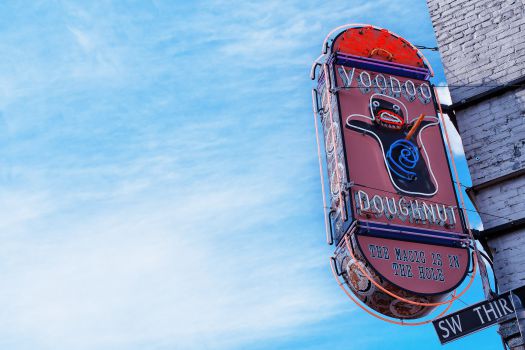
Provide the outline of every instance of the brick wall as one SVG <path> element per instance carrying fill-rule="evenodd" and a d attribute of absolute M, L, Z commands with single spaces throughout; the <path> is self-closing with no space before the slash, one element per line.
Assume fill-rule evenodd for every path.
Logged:
<path fill-rule="evenodd" d="M 479 209 L 481 218 L 485 228 L 488 228 L 508 223 L 509 221 L 519 219 L 524 216 L 525 186 L 525 175 L 515 179 L 503 182 L 495 186 L 488 187 L 475 194 L 475 202 Z"/>
<path fill-rule="evenodd" d="M 453 102 L 455 103 L 498 85 L 504 84 L 525 75 L 525 0 L 427 0 Z M 457 120 L 474 186 L 478 188 L 473 197 L 486 230 L 525 217 L 525 175 L 502 181 L 492 181 L 525 168 L 525 88 L 519 88 L 456 112 Z M 501 292 L 525 285 L 525 229 L 508 229 L 499 234 L 491 237 L 487 241 L 494 258 L 494 270 Z M 500 332 L 512 349 L 525 349 L 516 322 L 506 322 L 500 326 Z"/>
<path fill-rule="evenodd" d="M 457 103 L 476 94 L 525 76 L 525 0 L 427 0 L 453 103 Z M 499 96 L 481 102 L 468 108 L 456 111 L 457 121 L 474 186 L 478 191 L 473 192 L 473 197 L 486 230 L 525 217 L 525 175 L 502 181 L 492 181 L 525 168 L 525 88 L 518 88 Z M 496 235 L 490 236 L 487 243 L 494 258 L 494 271 L 501 292 L 522 286 L 525 282 L 525 228 L 508 228 Z M 525 350 L 524 341 L 515 322 L 511 321 L 500 325 L 500 332 L 513 350 Z M 521 315 L 519 324 L 525 323 Z"/>
<path fill-rule="evenodd" d="M 452 97 L 454 103 L 483 91 L 525 75 L 525 6 L 523 0 L 427 0 L 440 51 Z M 525 168 L 525 88 L 520 88 L 463 110 L 457 111 L 457 120 L 474 186 L 478 185 Z M 480 211 L 514 219 L 525 217 L 525 200 L 522 200 L 525 177 L 481 190 L 477 194 L 477 204 Z M 493 216 L 481 214 L 485 229 L 510 221 Z"/>
<path fill-rule="evenodd" d="M 524 284 L 521 279 L 523 276 L 523 266 L 525 266 L 525 255 L 521 249 L 512 249 L 515 247 L 525 246 L 525 230 L 521 230 L 510 234 L 497 237 L 490 244 L 496 258 L 494 262 L 494 266 L 497 275 L 501 276 L 498 280 L 499 287 L 502 292 L 515 288 Z"/>
<path fill-rule="evenodd" d="M 525 165 L 525 90 L 510 92 L 471 107 L 457 112 L 458 124 L 474 186 L 523 168 Z"/>
<path fill-rule="evenodd" d="M 521 76 L 525 75 L 525 42 L 522 37 L 525 30 L 525 6 L 523 0 L 427 0 L 436 34 L 449 85 L 481 84 L 502 83 Z M 453 100 L 457 101 L 469 96 L 478 89 L 474 88 L 452 88 L 451 93 Z"/>

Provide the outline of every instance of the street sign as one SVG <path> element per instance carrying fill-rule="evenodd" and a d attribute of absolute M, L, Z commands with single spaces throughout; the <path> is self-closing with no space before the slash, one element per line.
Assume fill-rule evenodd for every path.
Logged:
<path fill-rule="evenodd" d="M 434 320 L 433 324 L 440 341 L 443 344 L 447 343 L 498 323 L 514 318 L 516 316 L 513 298 L 513 294 L 523 305 L 523 297 L 525 294 L 525 287 L 521 287 L 511 291 L 507 292 L 500 295 L 495 299 L 483 301 L 451 314 Z M 517 308 L 521 308 L 520 304 Z"/>

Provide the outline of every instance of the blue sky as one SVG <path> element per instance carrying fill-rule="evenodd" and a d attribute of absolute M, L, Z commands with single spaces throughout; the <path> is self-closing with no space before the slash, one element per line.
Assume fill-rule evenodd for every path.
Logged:
<path fill-rule="evenodd" d="M 269 2 L 221 1 L 48 1 L 5 1 L 0 4 L 1 55 L 0 76 L 0 298 L 0 348 L 19 350 L 251 349 L 441 349 L 432 327 L 404 328 L 384 324 L 355 309 L 331 277 L 328 261 L 334 247 L 326 246 L 308 71 L 330 29 L 349 22 L 369 23 L 391 29 L 416 44 L 435 46 L 435 40 L 424 0 L 388 1 L 277 1 Z M 445 346 L 449 349 L 493 349 L 501 346 L 494 328 Z M 436 71 L 435 83 L 445 82 L 438 53 L 427 53 Z M 483 299 L 478 281 L 462 301 L 470 303 Z M 470 181 L 463 165 L 462 182 Z"/>

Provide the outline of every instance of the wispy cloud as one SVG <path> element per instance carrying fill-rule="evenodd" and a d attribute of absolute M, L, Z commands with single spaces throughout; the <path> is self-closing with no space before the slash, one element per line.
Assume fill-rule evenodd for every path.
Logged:
<path fill-rule="evenodd" d="M 189 3 L 158 0 L 131 5 L 114 2 L 38 2 L 31 4 L 3 3 L 0 8 L 6 23 L 0 48 L 4 62 L 0 67 L 0 259 L 1 292 L 0 347 L 8 349 L 227 349 L 263 346 L 268 340 L 302 338 L 320 328 L 337 329 L 353 308 L 331 277 L 327 260 L 333 248 L 325 246 L 314 133 L 310 105 L 308 70 L 328 30 L 348 21 L 380 24 L 402 34 L 417 32 L 417 38 L 433 40 L 429 23 L 426 36 L 420 33 L 420 23 L 400 23 L 398 16 L 379 17 L 379 13 L 408 13 L 427 10 L 419 1 L 408 7 L 395 2 L 271 2 L 259 3 L 219 1 Z"/>
<path fill-rule="evenodd" d="M 447 131 L 450 139 L 450 146 L 452 151 L 456 157 L 460 157 L 464 158 L 465 155 L 461 138 L 456 128 L 452 123 L 448 115 L 444 115 L 445 125 Z M 448 105 L 452 104 L 451 96 L 448 88 L 444 83 L 440 83 L 436 88 L 439 100 L 441 104 Z"/>
<path fill-rule="evenodd" d="M 180 348 L 231 347 L 243 342 L 268 337 L 268 332 L 279 332 L 332 315 L 336 310 L 331 291 L 315 274 L 325 263 L 312 244 L 314 240 L 298 241 L 285 236 L 267 223 L 278 215 L 276 208 L 261 212 L 261 207 L 271 207 L 274 195 L 261 192 L 255 196 L 248 186 L 241 190 L 221 190 L 203 197 L 199 193 L 189 194 L 179 201 L 146 202 L 113 210 L 101 210 L 80 221 L 78 215 L 58 220 L 52 238 L 47 231 L 34 239 L 19 241 L 20 237 L 4 237 L 4 264 L 17 269 L 3 275 L 5 286 L 0 296 L 4 305 L 3 334 L 8 337 L 19 332 L 32 335 L 27 339 L 42 348 L 64 349 L 69 348 L 117 348 L 146 343 Z M 299 229 L 287 233 L 298 236 Z"/>
<path fill-rule="evenodd" d="M 446 85 L 446 83 L 442 82 L 436 88 L 439 99 L 441 104 L 447 105 L 451 105 L 452 101 L 449 89 Z"/>

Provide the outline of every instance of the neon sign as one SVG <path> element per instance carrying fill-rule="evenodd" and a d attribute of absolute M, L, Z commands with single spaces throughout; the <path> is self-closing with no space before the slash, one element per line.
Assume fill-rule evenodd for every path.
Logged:
<path fill-rule="evenodd" d="M 406 319 L 418 318 L 427 314 L 444 300 L 464 279 L 470 264 L 469 243 L 452 181 L 433 90 L 429 81 L 432 70 L 420 52 L 409 42 L 385 30 L 369 26 L 359 26 L 345 30 L 325 42 L 326 54 L 323 63 L 314 65 L 314 78 L 316 71 L 316 65 L 320 66 L 314 97 L 314 109 L 319 116 L 324 142 L 329 191 L 329 240 L 337 245 L 332 261 L 335 277 L 343 279 L 358 299 L 374 310 L 390 317 Z"/>
<path fill-rule="evenodd" d="M 389 220 L 397 218 L 404 222 L 408 220 L 409 222 L 414 223 L 443 226 L 453 226 L 457 224 L 457 220 L 455 212 L 457 208 L 452 206 L 447 206 L 442 204 L 427 202 L 423 200 L 413 199 L 408 200 L 404 197 L 395 198 L 393 197 L 382 197 L 378 195 L 371 196 L 365 191 L 359 190 L 354 193 L 356 210 L 359 215 L 368 216 L 372 215 L 376 218 L 383 216 Z"/>

